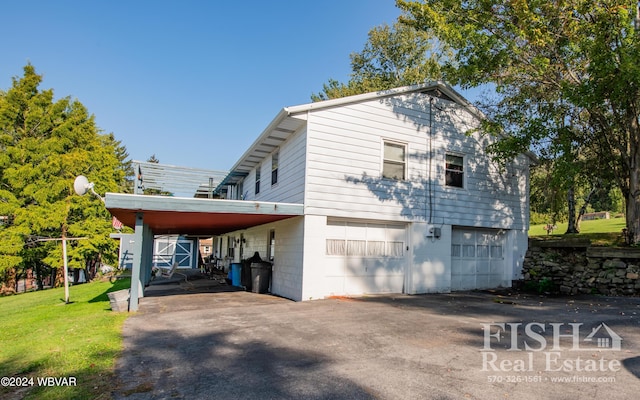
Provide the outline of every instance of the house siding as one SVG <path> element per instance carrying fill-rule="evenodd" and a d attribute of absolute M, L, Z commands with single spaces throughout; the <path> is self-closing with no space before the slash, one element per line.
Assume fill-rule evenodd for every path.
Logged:
<path fill-rule="evenodd" d="M 261 225 L 253 228 L 233 232 L 221 237 L 223 244 L 223 254 L 227 255 L 225 249 L 227 237 L 238 238 L 242 235 L 244 239 L 242 259 L 250 258 L 257 251 L 263 260 L 267 259 L 269 240 L 269 234 L 270 230 L 275 230 L 275 244 L 271 286 L 271 293 L 287 298 L 298 301 L 302 300 L 302 277 L 304 230 L 304 217 L 296 217 L 273 223 Z M 237 248 L 234 262 L 238 262 L 240 258 L 239 249 Z"/>
<path fill-rule="evenodd" d="M 309 214 L 383 220 L 426 221 L 429 212 L 427 175 L 428 177 L 429 99 L 427 95 L 417 93 L 389 99 L 374 100 L 310 112 L 308 126 L 308 146 L 305 211 Z M 434 101 L 431 174 L 434 203 L 433 222 L 454 225 L 514 229 L 524 229 L 527 224 L 528 181 L 526 177 L 527 159 L 522 156 L 501 171 L 484 152 L 491 139 L 476 134 L 466 135 L 467 131 L 477 126 L 477 119 L 457 104 L 439 99 Z M 407 147 L 407 181 L 398 181 L 381 178 L 383 140 L 404 143 Z M 465 157 L 465 185 L 463 189 L 445 186 L 445 155 L 450 152 Z"/>
<path fill-rule="evenodd" d="M 279 176 L 277 185 L 271 185 L 271 155 L 266 155 L 259 166 L 261 173 L 260 194 L 255 194 L 255 167 L 244 180 L 246 200 L 304 203 L 304 216 L 242 231 L 247 241 L 244 256 L 248 257 L 255 251 L 266 252 L 269 227 L 276 226 L 276 248 L 272 292 L 296 300 L 309 300 L 334 295 L 398 292 L 411 293 L 447 292 L 458 287 L 476 262 L 469 257 L 452 256 L 452 242 L 462 235 L 495 235 L 502 248 L 503 260 L 497 256 L 491 270 L 491 284 L 510 285 L 510 280 L 519 278 L 527 245 L 528 218 L 529 157 L 521 156 L 503 166 L 492 161 L 486 150 L 496 139 L 472 131 L 479 126 L 478 115 L 461 104 L 415 91 L 388 97 L 360 97 L 351 102 L 346 101 L 288 108 L 275 119 L 273 124 L 307 122 L 279 146 Z M 385 142 L 404 145 L 405 152 L 403 180 L 382 178 Z M 376 258 L 381 238 L 398 227 L 404 232 L 403 253 L 399 258 L 397 250 Z M 464 159 L 463 188 L 446 185 L 446 160 L 448 153 Z M 335 221 L 345 222 L 344 235 L 336 236 Z M 398 167 L 398 159 L 392 155 L 389 165 Z M 476 261 L 482 266 L 486 258 L 482 252 Z M 483 270 L 479 272 L 481 285 L 488 274 Z M 342 251 L 338 242 L 344 239 L 345 247 Z M 428 234 L 439 228 L 438 235 Z"/>
<path fill-rule="evenodd" d="M 253 200 L 275 202 L 284 202 L 289 203 L 302 204 L 304 200 L 305 172 L 306 130 L 302 129 L 286 140 L 279 148 L 278 182 L 274 185 L 271 184 L 272 154 L 266 157 L 262 163 L 257 167 L 261 169 L 261 176 L 260 193 L 256 196 L 255 189 L 256 169 L 253 169 L 244 180 L 243 189 L 246 194 L 245 200 Z"/>

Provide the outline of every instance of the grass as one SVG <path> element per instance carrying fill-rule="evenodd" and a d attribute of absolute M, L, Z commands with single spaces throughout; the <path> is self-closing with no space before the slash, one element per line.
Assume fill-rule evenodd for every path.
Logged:
<path fill-rule="evenodd" d="M 26 388 L 12 388 L 0 387 L 0 398 L 51 399 L 110 399 L 111 395 L 115 361 L 122 349 L 121 329 L 128 314 L 111 312 L 107 293 L 129 287 L 130 280 L 119 280 L 114 283 L 94 282 L 70 287 L 70 304 L 64 304 L 64 288 L 59 288 L 0 298 L 0 377 L 34 377 L 34 385 Z M 38 387 L 37 377 L 75 378 L 77 386 Z"/>
<path fill-rule="evenodd" d="M 608 246 L 620 245 L 623 243 L 622 236 L 622 230 L 626 225 L 625 218 L 612 218 L 610 219 L 602 219 L 598 220 L 582 221 L 580 225 L 580 234 L 568 235 L 564 235 L 567 229 L 567 223 L 558 223 L 552 235 L 548 235 L 544 228 L 544 224 L 531 226 L 529 232 L 530 237 L 540 236 L 561 238 L 574 237 L 578 238 L 582 237 L 590 239 L 593 245 Z"/>

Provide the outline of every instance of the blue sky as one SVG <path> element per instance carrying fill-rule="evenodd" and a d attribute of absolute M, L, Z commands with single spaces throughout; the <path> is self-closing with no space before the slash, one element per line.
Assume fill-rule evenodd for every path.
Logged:
<path fill-rule="evenodd" d="M 56 98 L 70 96 L 82 102 L 95 117 L 100 130 L 114 134 L 127 148 L 132 159 L 145 160 L 154 153 L 163 163 L 190 167 L 223 170 L 229 169 L 275 116 L 282 107 L 310 102 L 310 94 L 318 92 L 329 78 L 346 81 L 350 73 L 349 53 L 363 49 L 369 29 L 382 24 L 392 24 L 400 13 L 393 0 L 313 0 L 177 1 L 64 0 L 48 1 L 10 0 L 3 2 L 0 29 L 3 45 L 0 51 L 0 89 L 5 90 L 11 86 L 11 78 L 22 75 L 22 67 L 30 62 L 44 78 L 42 89 L 53 88 Z"/>

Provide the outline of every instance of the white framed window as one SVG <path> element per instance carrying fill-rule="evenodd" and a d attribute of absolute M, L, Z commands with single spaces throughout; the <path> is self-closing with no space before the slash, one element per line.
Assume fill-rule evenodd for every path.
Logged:
<path fill-rule="evenodd" d="M 387 141 L 383 141 L 382 174 L 383 178 L 399 180 L 406 180 L 406 163 L 407 145 L 402 143 Z"/>
<path fill-rule="evenodd" d="M 256 168 L 255 188 L 255 193 L 256 195 L 260 193 L 260 189 L 261 173 L 261 165 L 258 165 Z"/>
<path fill-rule="evenodd" d="M 458 155 L 450 154 L 446 154 L 445 173 L 445 182 L 446 186 L 464 188 L 464 157 Z"/>
<path fill-rule="evenodd" d="M 271 262 L 273 262 L 275 255 L 275 229 L 274 231 L 273 229 L 269 231 L 268 240 L 267 255 L 267 259 Z"/>
<path fill-rule="evenodd" d="M 279 150 L 277 150 L 272 154 L 272 158 L 271 179 L 271 185 L 275 185 L 278 181 L 279 156 Z"/>

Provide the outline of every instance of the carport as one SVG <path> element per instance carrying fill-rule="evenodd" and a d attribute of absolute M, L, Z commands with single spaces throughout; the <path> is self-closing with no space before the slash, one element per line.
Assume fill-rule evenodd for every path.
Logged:
<path fill-rule="evenodd" d="M 110 213 L 125 225 L 134 229 L 134 238 L 130 302 L 129 311 L 138 311 L 138 299 L 144 295 L 144 287 L 151 280 L 151 273 L 154 235 L 164 234 L 217 235 L 294 217 L 303 215 L 303 204 L 231 200 L 190 198 L 107 193 L 105 197 L 105 204 Z"/>

